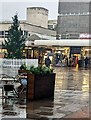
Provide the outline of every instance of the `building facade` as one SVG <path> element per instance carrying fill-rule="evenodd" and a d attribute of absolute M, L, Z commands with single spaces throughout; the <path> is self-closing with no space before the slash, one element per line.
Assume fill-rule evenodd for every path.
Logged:
<path fill-rule="evenodd" d="M 48 28 L 52 30 L 56 30 L 57 24 L 57 20 L 48 20 Z"/>
<path fill-rule="evenodd" d="M 63 46 L 66 46 L 66 44 L 65 41 L 63 40 L 67 40 L 70 42 L 69 51 L 69 55 L 67 56 L 71 57 L 75 57 L 78 56 L 79 58 L 84 57 L 90 57 L 91 55 L 91 49 L 90 45 L 91 47 L 90 41 L 91 37 L 90 36 L 91 32 L 90 29 L 91 11 L 90 2 L 66 2 L 66 0 L 59 0 L 58 12 L 59 16 L 58 14 L 57 27 L 56 29 L 57 33 L 57 39 L 62 41 L 65 45 Z M 77 42 L 77 44 L 80 39 L 82 43 L 86 41 L 87 38 L 89 42 L 88 45 L 89 46 L 81 46 L 82 44 L 77 46 L 73 46 L 72 42 L 73 41 L 74 43 Z M 70 41 L 68 40 L 71 40 L 72 38 L 72 41 Z"/>
<path fill-rule="evenodd" d="M 20 25 L 22 32 L 21 34 L 23 35 L 27 35 L 27 40 L 31 42 L 28 42 L 27 41 L 26 46 L 27 44 L 28 43 L 30 44 L 28 46 L 32 44 L 33 40 L 46 39 L 56 39 L 56 31 L 52 29 L 48 29 L 48 10 L 44 8 L 40 7 L 34 7 L 30 8 L 27 8 L 27 19 L 25 20 L 20 21 Z M 8 31 L 11 26 L 12 22 L 13 21 L 1 21 L 0 24 L 0 49 L 1 47 L 0 52 L 0 56 L 3 57 L 3 52 L 4 52 L 2 48 L 2 43 L 6 38 L 7 40 L 8 35 Z"/>
<path fill-rule="evenodd" d="M 65 39 L 68 38 L 73 38 L 71 39 L 79 38 L 80 34 L 85 33 L 89 33 L 89 27 L 90 11 L 89 6 L 90 6 L 89 2 L 64 2 L 60 1 L 59 4 L 58 12 L 59 14 L 58 18 L 57 33 L 60 37 L 61 34 L 61 38 Z"/>
<path fill-rule="evenodd" d="M 33 25 L 40 26 L 46 28 L 48 28 L 48 10 L 44 8 L 40 7 L 31 7 L 27 8 L 27 22 Z"/>

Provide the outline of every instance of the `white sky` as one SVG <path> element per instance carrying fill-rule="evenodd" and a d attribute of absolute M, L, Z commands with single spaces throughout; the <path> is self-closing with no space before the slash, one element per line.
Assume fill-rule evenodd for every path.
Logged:
<path fill-rule="evenodd" d="M 43 7 L 48 9 L 49 11 L 48 19 L 57 19 L 58 11 L 58 1 L 63 2 L 88 2 L 91 0 L 0 0 L 0 21 L 3 20 L 12 20 L 12 18 L 15 14 L 17 11 L 19 19 L 24 20 L 26 20 L 26 8 L 29 7 L 37 7 L 35 6 L 39 7 Z"/>
<path fill-rule="evenodd" d="M 43 7 L 48 9 L 49 11 L 48 19 L 57 19 L 58 11 L 58 1 L 60 0 L 24 0 L 26 1 L 22 0 L 0 0 L 0 21 L 3 20 L 12 20 L 12 18 L 15 14 L 17 11 L 19 19 L 24 20 L 26 19 L 26 8 L 29 7 L 37 7 L 35 6 L 39 7 Z"/>

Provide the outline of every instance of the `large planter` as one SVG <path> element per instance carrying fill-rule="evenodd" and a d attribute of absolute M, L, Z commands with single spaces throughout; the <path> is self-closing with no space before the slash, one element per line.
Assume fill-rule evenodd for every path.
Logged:
<path fill-rule="evenodd" d="M 55 81 L 55 73 L 49 74 L 39 74 L 37 75 L 33 74 L 29 74 L 28 72 L 27 76 L 28 80 L 27 78 L 28 82 L 27 89 L 27 99 L 29 100 L 33 100 L 43 98 L 53 98 L 54 96 Z"/>
<path fill-rule="evenodd" d="M 18 74 L 30 73 L 30 71 L 28 70 L 18 70 Z"/>

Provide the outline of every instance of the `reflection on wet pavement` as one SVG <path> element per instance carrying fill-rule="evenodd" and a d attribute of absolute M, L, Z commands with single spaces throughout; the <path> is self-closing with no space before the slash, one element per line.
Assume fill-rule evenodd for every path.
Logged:
<path fill-rule="evenodd" d="M 75 90 L 88 91 L 89 89 L 89 72 L 91 71 L 87 70 L 82 70 L 76 71 L 75 68 L 70 68 L 72 69 L 68 68 L 64 69 L 66 68 L 63 68 L 59 69 L 61 68 L 57 69 L 56 67 L 56 72 L 57 70 L 56 75 L 56 79 L 57 77 L 56 83 L 56 87 L 57 85 L 56 89 L 60 88 L 58 89 L 71 90 Z"/>
<path fill-rule="evenodd" d="M 25 105 L 23 101 L 22 100 L 20 104 L 19 100 L 12 97 L 9 98 L 8 99 L 6 98 L 0 98 L 0 119 L 3 118 L 26 118 L 26 103 Z M 0 91 L 0 94 L 3 94 L 1 92 L 3 91 Z"/>
<path fill-rule="evenodd" d="M 68 115 L 81 109 L 86 106 L 89 106 L 89 76 L 90 70 L 86 70 L 84 69 L 76 71 L 75 68 L 56 67 L 55 69 L 56 75 L 55 92 L 54 96 L 54 100 L 49 99 L 39 100 L 27 102 L 27 108 L 25 104 L 21 104 L 15 100 L 7 101 L 6 104 L 4 100 L 5 105 L 3 104 L 2 103 L 2 99 L 0 99 L 0 117 L 2 118 L 6 117 L 7 119 L 7 116 L 13 118 L 11 117 L 22 118 L 26 118 L 26 117 L 30 119 L 46 118 L 62 118 Z M 5 106 L 8 101 L 8 105 L 7 107 Z"/>
<path fill-rule="evenodd" d="M 62 118 L 72 113 L 77 111 L 86 106 L 89 106 L 89 76 L 90 70 L 80 70 L 76 71 L 75 68 L 55 68 L 56 75 L 56 79 L 55 90 L 54 100 L 44 100 L 32 101 L 27 104 L 27 117 L 32 119 L 35 118 Z"/>

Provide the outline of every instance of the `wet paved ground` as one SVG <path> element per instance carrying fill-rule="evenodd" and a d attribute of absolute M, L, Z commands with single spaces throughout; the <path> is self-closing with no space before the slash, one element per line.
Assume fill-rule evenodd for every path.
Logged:
<path fill-rule="evenodd" d="M 2 103 L 2 99 L 0 99 L 0 117 L 3 118 L 8 118 L 6 117 L 15 118 L 24 118 L 28 117 L 30 119 L 35 119 L 37 120 L 39 118 L 44 119 L 44 120 L 48 118 L 49 119 L 56 118 L 60 119 L 61 118 L 89 118 L 89 83 L 91 70 L 87 70 L 83 69 L 77 70 L 74 68 L 57 67 L 53 70 L 56 72 L 56 78 L 55 91 L 54 100 L 47 100 L 49 99 L 33 101 L 27 102 L 27 107 L 25 103 L 26 102 L 19 102 L 16 100 L 11 100 L 3 101 L 3 105 Z"/>

